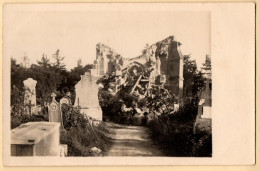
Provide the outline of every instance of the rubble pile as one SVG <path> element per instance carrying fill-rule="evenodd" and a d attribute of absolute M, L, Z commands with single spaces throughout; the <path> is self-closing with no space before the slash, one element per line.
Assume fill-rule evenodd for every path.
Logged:
<path fill-rule="evenodd" d="M 123 123 L 137 125 L 142 125 L 149 124 L 160 116 L 163 115 L 173 114 L 176 110 L 176 106 L 173 106 L 177 99 L 170 94 L 167 89 L 164 88 L 163 84 L 159 84 L 150 79 L 151 74 L 154 69 L 153 63 L 147 61 L 146 65 L 140 65 L 136 64 L 126 68 L 122 70 L 121 75 L 116 75 L 116 72 L 110 75 L 105 75 L 96 82 L 100 84 L 99 95 L 99 99 L 101 107 L 103 111 L 103 115 L 112 120 Z"/>

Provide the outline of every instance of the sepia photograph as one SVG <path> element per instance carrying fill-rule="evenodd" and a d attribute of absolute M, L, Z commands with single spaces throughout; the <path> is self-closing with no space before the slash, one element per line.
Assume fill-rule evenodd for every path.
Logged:
<path fill-rule="evenodd" d="M 8 156 L 14 159 L 39 158 L 71 158 L 92 157 L 97 159 L 115 157 L 123 158 L 128 157 L 154 157 L 158 160 L 162 158 L 178 158 L 182 157 L 210 159 L 214 157 L 213 147 L 216 145 L 212 139 L 214 135 L 212 108 L 215 99 L 212 95 L 214 84 L 214 66 L 212 54 L 212 27 L 211 10 L 167 10 L 160 8 L 156 10 L 143 9 L 142 6 L 156 8 L 155 4 L 96 4 L 88 3 L 76 4 L 50 3 L 40 4 L 4 4 L 3 9 L 3 54 L 8 72 L 5 76 L 9 77 L 4 90 L 9 93 L 10 102 L 8 111 L 3 115 L 9 122 L 4 125 L 9 135 L 6 142 Z"/>

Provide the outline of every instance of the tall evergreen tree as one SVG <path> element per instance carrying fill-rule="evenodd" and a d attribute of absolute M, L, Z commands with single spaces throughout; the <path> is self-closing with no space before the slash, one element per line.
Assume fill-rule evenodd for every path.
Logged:
<path fill-rule="evenodd" d="M 40 61 L 37 61 L 38 65 L 44 68 L 45 69 L 49 68 L 50 66 L 50 60 L 47 56 L 47 55 L 43 53 L 42 57 Z"/>
<path fill-rule="evenodd" d="M 203 75 L 201 72 L 202 71 L 198 71 L 196 61 L 190 59 L 190 55 L 184 55 L 184 69 L 183 73 L 184 77 L 184 92 L 185 96 L 196 96 L 198 92 L 203 90 L 205 86 Z"/>
<path fill-rule="evenodd" d="M 212 73 L 211 68 L 212 70 L 211 65 L 211 59 L 209 55 L 206 55 L 205 63 L 201 64 L 204 66 L 200 69 L 202 69 L 202 73 L 203 73 L 205 77 L 209 77 L 210 78 Z"/>
<path fill-rule="evenodd" d="M 54 67 L 59 70 L 65 70 L 65 63 L 64 65 L 63 61 L 65 57 L 61 57 L 60 55 L 60 51 L 58 48 L 57 51 L 56 51 L 54 55 L 53 53 L 53 59 L 55 60 Z"/>

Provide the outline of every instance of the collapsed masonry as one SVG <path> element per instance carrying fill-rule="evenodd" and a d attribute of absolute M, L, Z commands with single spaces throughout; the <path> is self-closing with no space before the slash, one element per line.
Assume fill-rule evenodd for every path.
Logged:
<path fill-rule="evenodd" d="M 168 89 L 171 94 L 177 97 L 183 97 L 183 57 L 180 48 L 181 43 L 175 40 L 174 41 L 174 36 L 169 36 L 169 37 L 150 46 L 146 47 L 143 51 L 142 55 L 130 59 L 124 58 L 119 54 L 109 47 L 101 43 L 96 45 L 96 59 L 94 62 L 94 66 L 91 71 L 91 75 L 98 77 L 106 75 L 114 75 L 118 76 L 115 87 L 113 91 L 117 91 L 117 87 L 126 83 L 126 81 L 130 72 L 136 74 L 143 72 L 143 68 L 147 68 L 148 63 L 151 71 L 147 79 L 144 78 L 145 76 L 140 77 L 136 80 L 147 82 L 147 81 L 152 84 L 158 83 L 159 84 L 163 84 L 166 89 Z M 138 86 L 138 84 L 133 84 L 133 86 Z"/>

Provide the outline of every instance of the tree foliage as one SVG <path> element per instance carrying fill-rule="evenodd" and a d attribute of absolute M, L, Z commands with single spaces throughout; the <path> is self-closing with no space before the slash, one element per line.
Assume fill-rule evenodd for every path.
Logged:
<path fill-rule="evenodd" d="M 206 57 L 205 61 L 202 65 L 204 66 L 201 68 L 204 75 L 204 76 L 209 77 L 211 77 L 211 71 L 212 73 L 211 68 L 212 70 L 211 65 L 211 59 L 209 55 L 206 55 Z"/>
<path fill-rule="evenodd" d="M 42 67 L 43 69 L 47 69 L 50 68 L 51 64 L 50 63 L 50 59 L 47 57 L 48 56 L 43 53 L 42 57 L 40 61 L 37 61 L 38 65 Z"/>
<path fill-rule="evenodd" d="M 65 95 L 66 92 L 69 91 L 72 93 L 72 98 L 76 97 L 75 96 L 75 89 L 74 87 L 80 79 L 80 75 L 82 75 L 87 71 L 89 71 L 93 66 L 88 64 L 83 67 L 82 62 L 78 62 L 78 65 L 70 71 L 66 71 L 63 61 L 66 57 L 61 57 L 60 50 L 57 50 L 53 56 L 55 63 L 51 64 L 50 60 L 45 53 L 43 54 L 41 59 L 36 64 L 32 64 L 31 66 L 27 68 L 22 64 L 18 64 L 15 59 L 11 58 L 11 105 L 15 108 L 18 114 L 23 105 L 23 98 L 24 86 L 23 81 L 29 78 L 31 78 L 37 81 L 36 88 L 37 104 L 42 105 L 46 102 L 50 102 L 51 98 L 50 96 L 52 92 L 56 92 L 58 99 Z"/>
<path fill-rule="evenodd" d="M 201 71 L 198 71 L 196 61 L 190 59 L 190 55 L 185 55 L 184 58 L 184 69 L 183 73 L 184 77 L 184 95 L 187 96 L 196 97 L 199 91 L 202 91 L 205 87 L 205 80 Z"/>
<path fill-rule="evenodd" d="M 56 69 L 59 70 L 65 70 L 65 63 L 64 65 L 63 61 L 65 57 L 61 57 L 60 55 L 60 51 L 58 48 L 56 52 L 55 53 L 54 55 L 53 53 L 53 58 L 55 61 L 55 63 L 53 64 Z"/>

